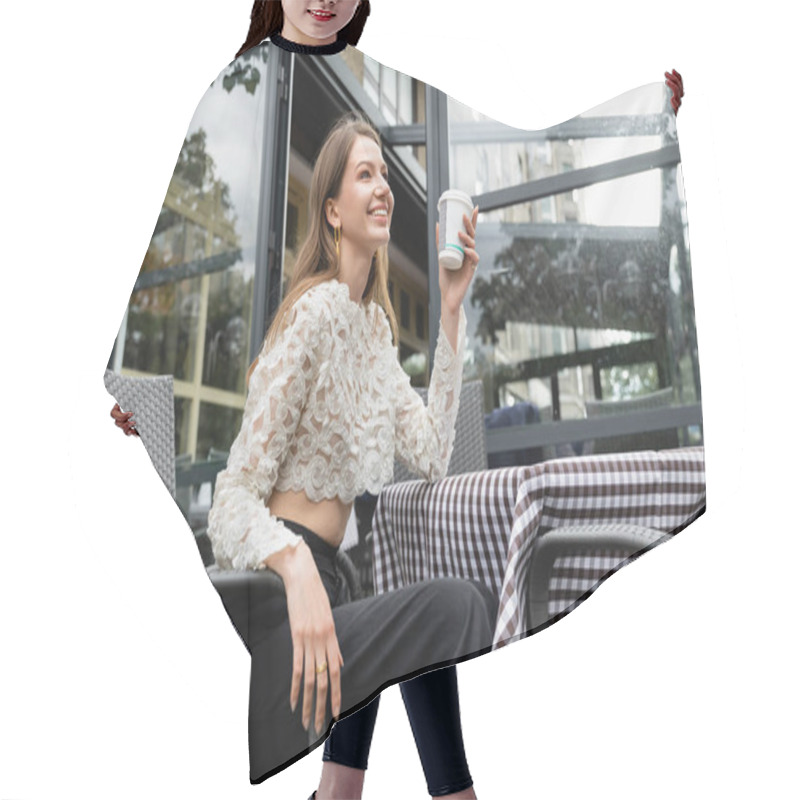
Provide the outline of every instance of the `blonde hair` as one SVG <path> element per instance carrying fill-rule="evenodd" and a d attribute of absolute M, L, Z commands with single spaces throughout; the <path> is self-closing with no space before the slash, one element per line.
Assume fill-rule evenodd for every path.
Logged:
<path fill-rule="evenodd" d="M 358 136 L 365 136 L 381 147 L 380 136 L 362 114 L 351 112 L 339 119 L 326 138 L 321 148 L 314 167 L 309 198 L 309 231 L 298 255 L 286 295 L 278 308 L 264 340 L 261 351 L 270 349 L 285 325 L 288 312 L 299 298 L 312 287 L 338 277 L 340 273 L 333 235 L 333 229 L 328 222 L 325 211 L 326 200 L 338 196 L 347 162 L 353 145 Z M 378 249 L 374 257 L 362 299 L 368 303 L 374 300 L 387 314 L 394 343 L 398 341 L 398 328 L 388 291 L 388 247 L 384 245 Z M 257 356 L 247 372 L 246 381 L 247 385 L 258 361 Z"/>

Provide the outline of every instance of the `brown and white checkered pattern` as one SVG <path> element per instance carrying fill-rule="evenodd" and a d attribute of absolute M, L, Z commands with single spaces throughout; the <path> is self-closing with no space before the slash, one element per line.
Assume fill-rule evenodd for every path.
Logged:
<path fill-rule="evenodd" d="M 446 576 L 479 579 L 499 596 L 499 609 L 494 638 L 496 648 L 523 636 L 523 582 L 532 546 L 540 531 L 561 526 L 628 523 L 674 534 L 690 523 L 705 507 L 704 449 L 700 447 L 657 452 L 653 451 L 557 459 L 532 466 L 491 470 L 450 477 L 433 484 L 417 481 L 391 485 L 381 492 L 373 520 L 375 592 L 388 591 L 416 581 Z M 589 568 L 605 576 L 618 562 L 609 567 L 603 560 Z"/>
<path fill-rule="evenodd" d="M 608 551 L 591 555 L 570 555 L 556 558 L 550 576 L 548 594 L 548 616 L 552 618 L 572 607 L 576 607 L 584 596 L 594 591 L 606 576 L 617 569 L 621 563 L 627 560 L 630 554 L 622 550 L 618 551 Z"/>

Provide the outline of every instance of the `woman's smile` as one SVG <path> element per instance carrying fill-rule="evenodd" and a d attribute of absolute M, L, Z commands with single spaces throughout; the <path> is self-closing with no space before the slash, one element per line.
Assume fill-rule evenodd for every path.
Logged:
<path fill-rule="evenodd" d="M 318 9 L 309 9 L 307 13 L 314 19 L 321 22 L 327 22 L 336 17 L 336 15 L 331 12 L 326 11 Z"/>
<path fill-rule="evenodd" d="M 381 224 L 388 226 L 389 222 L 388 215 L 388 205 L 380 205 L 372 209 L 369 214 L 372 218 Z"/>

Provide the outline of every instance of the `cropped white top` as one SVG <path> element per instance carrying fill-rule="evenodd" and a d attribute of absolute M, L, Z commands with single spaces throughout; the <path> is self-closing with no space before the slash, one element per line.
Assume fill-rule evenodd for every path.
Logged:
<path fill-rule="evenodd" d="M 395 456 L 430 482 L 446 476 L 452 448 L 461 387 L 466 324 L 465 311 L 461 307 L 456 353 L 440 325 L 426 408 L 400 364 L 385 312 L 377 303 L 352 302 L 348 285 L 332 279 L 308 290 L 288 312 L 288 322 L 270 350 L 262 350 L 251 376 L 241 429 L 231 448 L 226 469 L 218 474 L 208 530 L 217 562 L 222 568 L 259 569 L 267 556 L 300 541 L 265 505 L 274 490 L 304 491 L 312 502 L 338 497 L 346 504 L 365 491 L 376 493 L 392 479 Z"/>

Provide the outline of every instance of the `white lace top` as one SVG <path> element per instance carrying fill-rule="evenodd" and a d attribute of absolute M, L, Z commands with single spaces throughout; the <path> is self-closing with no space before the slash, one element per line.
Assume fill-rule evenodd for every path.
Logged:
<path fill-rule="evenodd" d="M 208 529 L 217 562 L 222 568 L 260 569 L 266 557 L 301 539 L 273 516 L 265 504 L 274 490 L 304 491 L 312 502 L 338 497 L 346 504 L 365 491 L 376 494 L 392 479 L 395 456 L 430 482 L 445 477 L 452 450 L 461 386 L 466 322 L 463 306 L 460 310 L 457 353 L 452 348 L 440 324 L 426 407 L 410 384 L 410 379 L 400 365 L 387 317 L 379 305 L 353 302 L 347 285 L 332 279 L 308 290 L 289 312 L 287 324 L 270 351 L 262 350 L 250 380 L 241 429 L 232 446 L 226 469 L 218 474 Z"/>

